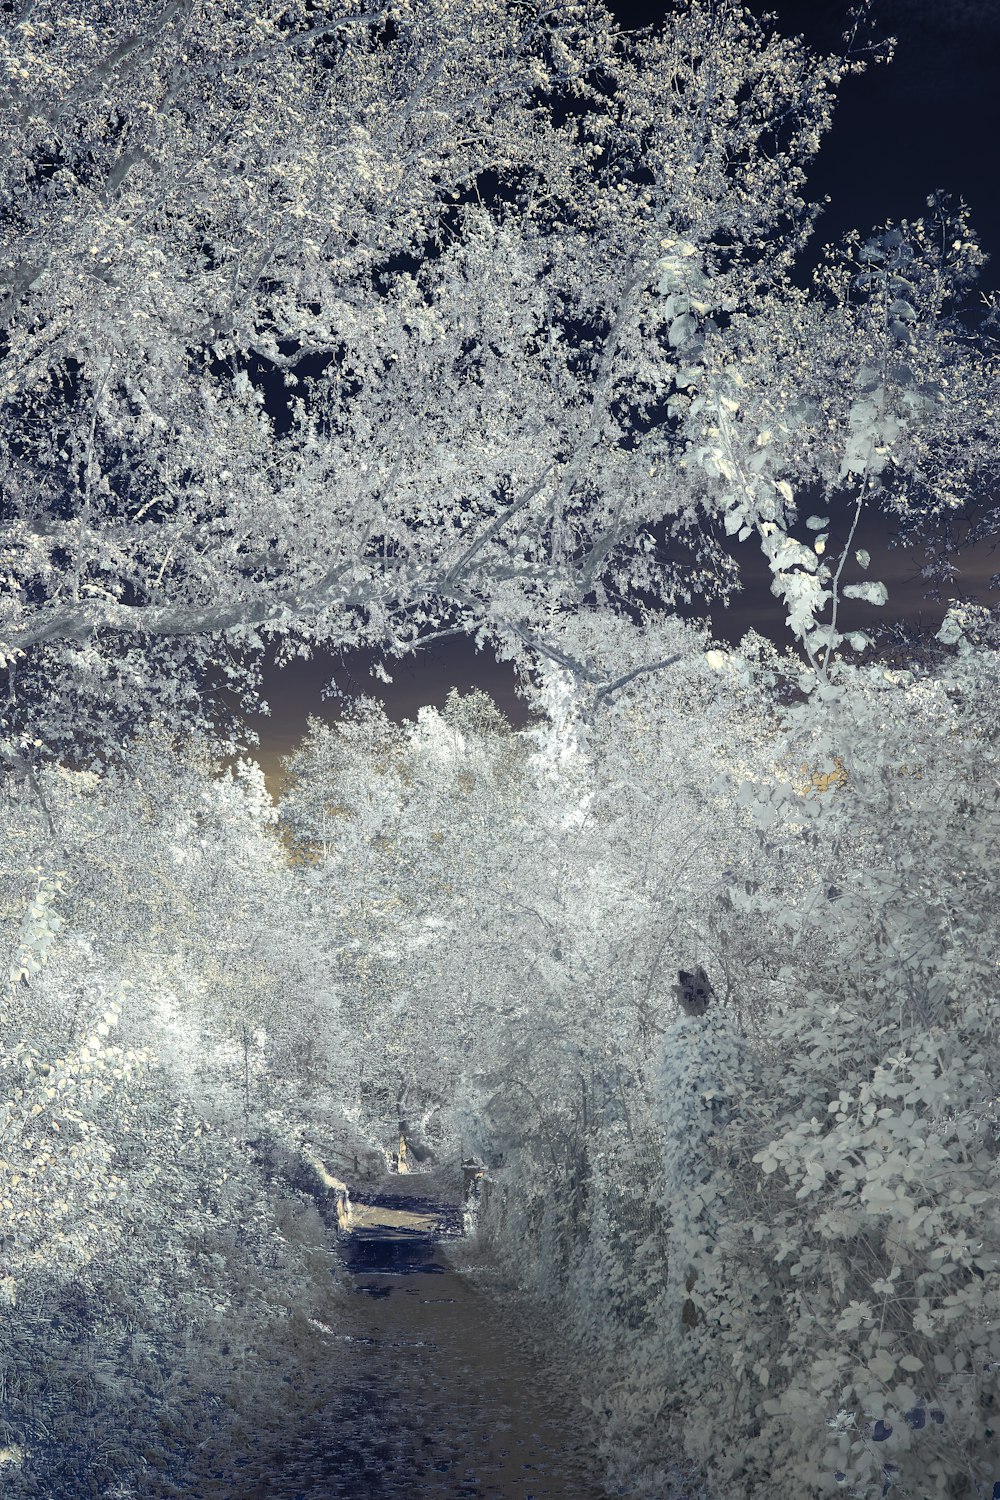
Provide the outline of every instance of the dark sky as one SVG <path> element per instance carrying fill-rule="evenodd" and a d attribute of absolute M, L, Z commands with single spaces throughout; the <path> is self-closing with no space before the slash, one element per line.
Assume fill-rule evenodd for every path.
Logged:
<path fill-rule="evenodd" d="M 1000 0 L 874 0 L 872 11 L 878 32 L 898 38 L 894 62 L 844 82 L 833 128 L 809 177 L 810 196 L 832 200 L 820 221 L 816 238 L 830 241 L 851 227 L 865 230 L 888 219 L 919 217 L 930 192 L 941 188 L 968 202 L 975 230 L 992 259 L 984 274 L 984 286 L 1000 285 L 1000 172 L 996 150 L 1000 137 Z M 394 718 L 412 717 L 421 704 L 441 705 L 451 687 L 482 686 L 519 723 L 525 718 L 511 672 L 462 641 L 441 645 L 410 662 L 397 664 L 391 687 L 368 677 L 366 659 L 357 655 L 340 663 L 324 658 L 268 673 L 266 687 L 272 717 L 253 720 L 262 742 L 259 756 L 269 773 L 300 737 L 309 712 L 332 718 L 336 704 L 320 699 L 323 686 L 333 674 L 347 692 L 381 698 Z M 920 560 L 885 546 L 884 537 L 872 529 L 859 539 L 873 554 L 868 576 L 886 582 L 891 601 L 884 611 L 857 604 L 843 622 L 858 627 L 879 618 L 939 620 L 945 606 L 925 600 L 917 573 Z M 727 610 L 713 611 L 713 629 L 720 638 L 736 641 L 749 627 L 786 641 L 780 607 L 769 591 L 766 563 L 748 544 L 744 549 L 745 589 Z M 836 51 L 843 28 L 847 0 L 751 0 L 751 11 L 776 13 L 779 30 L 804 36 L 816 49 Z M 955 587 L 994 604 L 999 597 L 985 586 L 1000 567 L 1000 556 L 985 548 L 965 558 Z M 662 17 L 665 7 L 619 0 L 611 6 L 625 26 L 638 26 Z"/>

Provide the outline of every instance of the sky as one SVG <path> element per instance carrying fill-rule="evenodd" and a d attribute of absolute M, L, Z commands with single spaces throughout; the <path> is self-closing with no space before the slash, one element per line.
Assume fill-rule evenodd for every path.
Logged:
<path fill-rule="evenodd" d="M 817 241 L 830 241 L 851 227 L 865 230 L 884 221 L 919 217 L 929 193 L 942 188 L 970 205 L 973 225 L 991 258 L 983 277 L 984 287 L 1000 286 L 1000 170 L 995 143 L 1000 140 L 1000 0 L 873 0 L 872 14 L 877 33 L 898 39 L 894 62 L 844 82 L 833 127 L 809 175 L 809 196 L 831 199 L 817 228 Z M 257 753 L 272 784 L 277 784 L 278 759 L 300 740 L 309 713 L 332 719 L 338 711 L 335 700 L 323 701 L 322 690 L 333 676 L 348 694 L 381 698 L 393 719 L 413 718 L 421 704 L 442 705 L 452 686 L 464 692 L 477 685 L 491 694 L 516 724 L 527 719 L 510 670 L 464 641 L 442 643 L 409 662 L 396 664 L 391 685 L 369 677 L 366 658 L 359 653 L 334 661 L 327 657 L 266 672 L 265 693 L 272 715 L 250 721 L 261 742 Z M 918 574 L 920 559 L 886 546 L 884 534 L 872 528 L 857 540 L 872 553 L 868 577 L 885 581 L 891 599 L 884 611 L 857 603 L 843 622 L 857 629 L 878 619 L 940 620 L 945 605 L 926 600 Z M 748 545 L 741 549 L 745 588 L 726 610 L 712 611 L 713 634 L 734 643 L 751 627 L 781 642 L 790 641 L 778 603 L 770 593 L 766 562 Z M 801 35 L 820 51 L 837 50 L 848 0 L 749 0 L 754 14 L 776 13 L 778 30 Z M 994 604 L 1000 600 L 986 585 L 1000 567 L 1000 553 L 983 548 L 964 559 L 956 587 Z M 661 19 L 666 7 L 637 0 L 613 0 L 612 8 L 624 26 L 638 26 Z"/>

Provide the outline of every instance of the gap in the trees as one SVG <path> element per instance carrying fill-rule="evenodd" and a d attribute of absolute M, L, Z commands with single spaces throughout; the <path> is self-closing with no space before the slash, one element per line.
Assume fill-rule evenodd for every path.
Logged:
<path fill-rule="evenodd" d="M 936 631 L 944 619 L 950 598 L 972 599 L 985 606 L 996 606 L 1000 599 L 995 545 L 984 542 L 961 551 L 950 561 L 954 570 L 951 578 L 936 583 L 921 573 L 930 561 L 920 546 L 892 545 L 892 529 L 886 517 L 870 513 L 863 516 L 851 544 L 851 552 L 845 574 L 849 581 L 868 580 L 884 582 L 890 599 L 885 608 L 859 600 L 841 598 L 838 611 L 838 629 L 867 632 L 884 625 L 902 625 L 912 629 Z M 771 574 L 767 560 L 754 538 L 740 544 L 735 537 L 720 537 L 725 552 L 737 559 L 743 588 L 728 605 L 716 604 L 707 609 L 678 609 L 689 617 L 709 615 L 714 637 L 735 645 L 750 628 L 784 648 L 794 644 L 780 604 L 770 592 Z M 829 540 L 823 557 L 835 567 L 849 534 L 850 516 L 836 514 L 833 506 L 824 510 L 819 498 L 812 507 L 804 500 L 791 534 L 806 545 L 814 543 L 817 534 L 804 524 L 814 510 L 830 519 Z M 871 556 L 867 568 L 861 571 L 853 555 L 862 548 Z"/>
<path fill-rule="evenodd" d="M 965 6 L 942 5 L 930 0 L 880 0 L 872 18 L 875 37 L 896 36 L 897 46 L 892 64 L 872 66 L 863 76 L 844 79 L 832 129 L 809 172 L 807 191 L 813 201 L 829 196 L 831 200 L 818 222 L 812 251 L 795 279 L 806 285 L 821 244 L 839 238 L 846 230 L 923 216 L 927 195 L 944 187 L 971 206 L 972 226 L 993 258 L 1000 252 L 1000 197 L 983 189 L 992 172 L 992 143 L 1000 126 L 1000 105 L 995 58 L 982 45 L 984 27 L 1000 28 L 1000 14 L 992 0 L 972 0 Z M 753 0 L 749 7 L 756 15 L 774 11 L 781 32 L 801 35 L 819 52 L 837 51 L 849 8 L 846 0 Z"/>
<path fill-rule="evenodd" d="M 261 764 L 272 794 L 282 783 L 280 760 L 292 752 L 302 739 L 309 715 L 331 722 L 342 716 L 352 700 L 365 696 L 382 702 L 388 717 L 397 722 L 414 719 L 422 706 L 441 708 L 453 687 L 466 694 L 476 688 L 488 693 L 512 724 L 522 728 L 531 718 L 526 702 L 517 695 L 516 676 L 510 664 L 498 661 L 491 651 L 478 651 L 470 637 L 460 637 L 430 645 L 409 658 L 388 662 L 385 673 L 393 679 L 386 683 L 371 672 L 376 659 L 374 652 L 356 651 L 333 654 L 320 650 L 310 660 L 296 659 L 279 667 L 271 651 L 263 666 L 263 695 L 271 714 L 246 716 L 246 726 L 260 737 L 252 756 Z M 332 682 L 344 697 L 323 695 Z"/>
<path fill-rule="evenodd" d="M 813 242 L 794 279 L 807 286 L 822 244 L 834 241 L 849 229 L 921 217 L 928 194 L 944 187 L 970 205 L 973 227 L 994 262 L 1000 254 L 1000 195 L 987 187 L 994 175 L 993 144 L 1000 132 L 1000 91 L 997 87 L 997 48 L 983 47 L 984 34 L 992 32 L 1000 43 L 1000 12 L 994 0 L 970 0 L 964 5 L 946 5 L 937 0 L 878 0 L 867 32 L 876 39 L 896 35 L 895 59 L 888 66 L 875 64 L 859 77 L 847 77 L 841 85 L 833 128 L 808 171 L 806 195 L 813 202 L 831 198 L 817 223 Z M 770 12 L 782 34 L 800 35 L 821 56 L 840 50 L 851 7 L 848 0 L 748 0 L 747 8 L 760 20 Z M 612 0 L 610 8 L 622 26 L 633 29 L 661 22 L 673 8 L 664 0 Z"/>
<path fill-rule="evenodd" d="M 509 663 L 498 661 L 490 650 L 477 650 L 473 639 L 464 636 L 428 645 L 413 656 L 386 663 L 387 683 L 373 673 L 377 655 L 371 651 L 326 652 L 278 666 L 272 649 L 263 664 L 262 694 L 271 713 L 246 716 L 244 722 L 260 740 L 252 755 L 263 767 L 269 788 L 276 793 L 282 782 L 280 760 L 300 744 L 310 714 L 333 723 L 355 699 L 366 696 L 382 702 L 389 717 L 397 722 L 414 719 L 422 706 L 442 708 L 451 689 L 465 693 L 477 688 L 487 693 L 516 728 L 528 724 L 531 716 L 524 700 L 517 693 L 517 677 Z M 864 547 L 872 558 L 862 577 L 885 582 L 891 602 L 886 610 L 858 600 L 841 600 L 839 622 L 842 629 L 869 631 L 892 626 L 933 633 L 943 620 L 949 598 L 961 595 L 994 605 L 1000 600 L 1000 589 L 990 586 L 997 573 L 997 558 L 986 543 L 961 554 L 962 567 L 934 600 L 927 592 L 931 586 L 920 574 L 926 559 L 918 548 L 891 547 L 888 524 L 883 517 L 869 516 L 854 538 L 853 549 Z M 784 648 L 794 644 L 779 603 L 771 593 L 768 563 L 754 540 L 742 544 L 730 537 L 720 539 L 725 550 L 739 561 L 743 589 L 726 604 L 708 604 L 695 593 L 690 605 L 679 604 L 676 613 L 689 619 L 709 617 L 714 638 L 735 645 L 752 629 Z M 831 517 L 829 556 L 838 556 L 847 530 L 842 518 Z M 804 527 L 810 507 L 803 504 L 801 524 L 794 529 L 807 543 L 816 536 Z M 342 696 L 324 696 L 332 683 Z"/>

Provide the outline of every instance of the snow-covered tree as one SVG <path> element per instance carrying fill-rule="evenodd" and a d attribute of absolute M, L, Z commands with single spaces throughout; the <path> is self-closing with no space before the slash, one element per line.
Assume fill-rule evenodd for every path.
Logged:
<path fill-rule="evenodd" d="M 655 33 L 623 33 L 598 0 L 554 8 L 407 0 L 386 5 L 136 0 L 118 9 L 48 0 L 9 8 L 0 22 L 5 156 L 0 244 L 4 337 L 0 370 L 0 644 L 7 681 L 3 741 L 7 758 L 119 737 L 137 706 L 174 724 L 204 721 L 207 678 L 253 696 L 252 648 L 278 634 L 292 650 L 369 641 L 392 652 L 443 630 L 470 629 L 516 657 L 551 650 L 552 620 L 594 593 L 604 609 L 655 598 L 661 605 L 736 581 L 716 527 L 763 544 L 795 630 L 804 638 L 832 595 L 834 571 L 791 534 L 803 488 L 901 513 L 951 504 L 995 447 L 995 375 L 949 314 L 982 259 L 963 217 L 938 204 L 928 221 L 845 242 L 810 293 L 794 289 L 790 273 L 816 217 L 805 196 L 805 171 L 831 121 L 837 83 L 860 62 L 810 56 L 802 43 L 772 35 L 735 3 L 682 0 Z M 594 663 L 572 659 L 577 676 L 600 679 Z"/>

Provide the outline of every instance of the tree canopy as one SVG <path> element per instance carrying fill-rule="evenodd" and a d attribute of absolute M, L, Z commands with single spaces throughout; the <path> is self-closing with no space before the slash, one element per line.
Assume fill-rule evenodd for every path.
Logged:
<path fill-rule="evenodd" d="M 659 30 L 625 33 L 602 4 L 337 3 L 201 0 L 108 6 L 27 0 L 2 16 L 4 165 L 0 214 L 0 654 L 9 681 L 3 739 L 7 757 L 116 738 L 135 711 L 176 726 L 204 721 L 208 683 L 254 696 L 253 649 L 276 636 L 292 651 L 371 642 L 390 652 L 460 629 L 521 660 L 546 651 L 600 686 L 597 668 L 556 645 L 552 624 L 581 607 L 635 617 L 737 585 L 724 533 L 763 545 L 794 630 L 816 651 L 824 644 L 817 618 L 849 573 L 791 535 L 804 491 L 913 517 L 958 504 L 995 449 L 996 371 L 952 315 L 982 259 L 962 214 L 938 202 L 927 219 L 839 246 L 807 292 L 791 276 L 818 212 L 806 199 L 806 170 L 831 122 L 837 84 L 858 60 L 816 57 L 726 0 L 674 4 Z"/>

